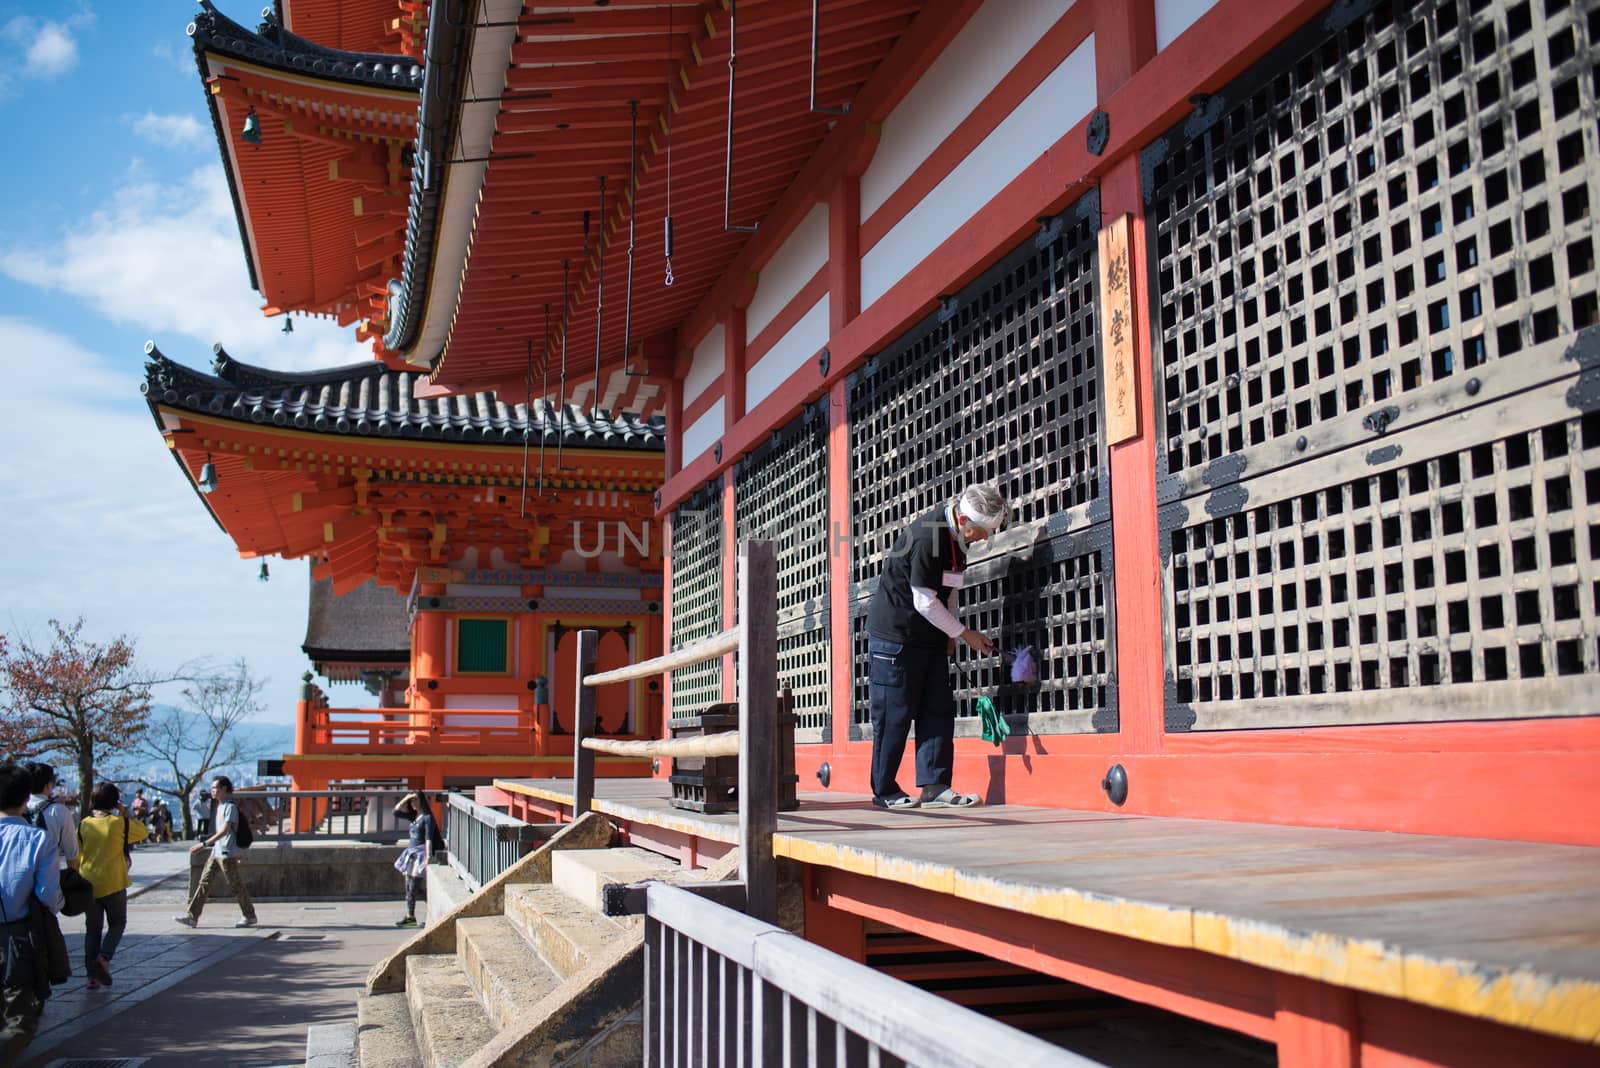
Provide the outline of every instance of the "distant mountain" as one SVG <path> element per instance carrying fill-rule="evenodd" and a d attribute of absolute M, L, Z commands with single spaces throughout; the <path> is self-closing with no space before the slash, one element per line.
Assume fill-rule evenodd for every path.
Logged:
<path fill-rule="evenodd" d="M 256 759 L 276 759 L 293 750 L 295 729 L 291 725 L 259 722 L 247 722 L 237 727 L 243 748 L 252 755 L 249 760 L 213 769 L 211 775 L 226 775 L 238 786 L 252 785 L 259 781 Z M 106 769 L 107 776 L 123 782 L 137 779 L 171 786 L 170 769 L 163 764 L 130 754 Z M 195 713 L 158 704 L 152 708 L 151 717 L 164 716 L 174 711 L 193 726 L 193 735 L 202 736 L 205 726 L 202 717 Z M 203 755 L 200 751 L 184 750 L 179 764 L 186 769 L 197 767 Z"/>

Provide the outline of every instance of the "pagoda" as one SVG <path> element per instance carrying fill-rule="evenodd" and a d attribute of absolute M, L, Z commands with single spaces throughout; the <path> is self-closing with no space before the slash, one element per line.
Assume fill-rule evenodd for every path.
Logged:
<path fill-rule="evenodd" d="M 300 789 L 324 789 L 330 781 L 400 778 L 429 789 L 483 782 L 496 775 L 558 775 L 570 762 L 571 673 L 554 670 L 557 659 L 572 656 L 576 628 L 601 629 L 600 663 L 616 666 L 661 650 L 662 552 L 651 526 L 652 495 L 661 478 L 663 426 L 625 415 L 597 423 L 573 407 L 561 413 L 542 403 L 507 405 L 491 395 L 433 401 L 413 397 L 418 372 L 394 372 L 375 362 L 310 374 L 286 374 L 237 362 L 219 347 L 209 374 L 171 361 L 150 344 L 143 393 L 172 454 L 203 505 L 244 556 L 311 560 L 312 585 L 306 652 L 330 680 L 368 680 L 378 699 L 376 708 L 332 708 L 320 690 L 309 685 L 298 710 L 295 753 L 285 755 L 284 771 Z M 650 738 L 660 730 L 661 694 L 642 686 L 603 699 L 598 715 L 606 733 Z M 640 771 L 640 761 L 613 761 L 610 772 Z"/>

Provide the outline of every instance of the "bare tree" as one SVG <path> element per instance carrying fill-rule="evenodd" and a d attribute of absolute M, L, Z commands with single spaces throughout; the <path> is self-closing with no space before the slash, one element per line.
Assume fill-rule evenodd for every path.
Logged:
<path fill-rule="evenodd" d="M 58 753 L 74 761 L 78 772 L 81 815 L 88 815 L 90 789 L 99 763 L 137 743 L 147 727 L 152 687 L 183 678 L 181 672 L 164 678 L 150 673 L 137 663 L 135 641 L 123 635 L 105 644 L 89 641 L 83 634 L 84 620 L 80 617 L 68 626 L 50 619 L 51 640 L 47 647 L 25 633 L 0 638 L 0 748 L 13 759 Z"/>
<path fill-rule="evenodd" d="M 133 748 L 133 755 L 158 764 L 171 782 L 166 784 L 137 776 L 134 780 L 152 791 L 175 797 L 180 808 L 184 838 L 192 833 L 191 799 L 196 788 L 207 781 L 213 771 L 258 758 L 265 750 L 250 737 L 245 722 L 265 708 L 259 699 L 266 680 L 252 676 L 243 657 L 223 669 L 197 679 L 182 691 L 185 708 L 164 707 L 151 716 L 147 728 Z"/>

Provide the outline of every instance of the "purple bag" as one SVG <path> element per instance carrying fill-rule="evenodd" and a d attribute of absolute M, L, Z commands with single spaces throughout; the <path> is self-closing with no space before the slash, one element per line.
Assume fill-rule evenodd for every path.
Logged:
<path fill-rule="evenodd" d="M 1010 677 L 1012 682 L 1018 683 L 1037 684 L 1040 680 L 1036 648 L 1028 644 L 1017 649 L 1013 655 Z"/>

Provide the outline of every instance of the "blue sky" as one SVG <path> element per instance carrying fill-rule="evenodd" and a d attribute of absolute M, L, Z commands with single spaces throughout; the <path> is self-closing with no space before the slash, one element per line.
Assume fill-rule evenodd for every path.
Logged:
<path fill-rule="evenodd" d="M 216 340 L 244 361 L 298 371 L 371 359 L 350 330 L 299 319 L 291 336 L 260 315 L 261 297 L 250 289 L 226 182 L 185 26 L 198 8 L 186 0 L 144 0 L 131 4 L 0 2 L 0 136 L 11 154 L 0 173 L 0 342 L 10 382 L 0 433 L 6 462 L 0 464 L 0 587 L 7 593 L 0 630 L 43 635 L 46 619 L 84 616 L 93 637 L 130 634 L 153 669 L 207 657 L 219 663 L 243 654 L 257 674 L 268 676 L 266 720 L 289 723 L 305 662 L 302 652 L 308 579 L 305 562 L 271 560 L 271 582 L 257 581 L 258 562 L 239 559 L 231 540 L 214 524 L 165 448 L 139 391 L 146 338 L 179 362 L 205 368 Z M 263 0 L 233 0 L 218 7 L 253 26 Z M 331 692 L 335 704 L 364 704 L 364 690 L 343 686 Z"/>

